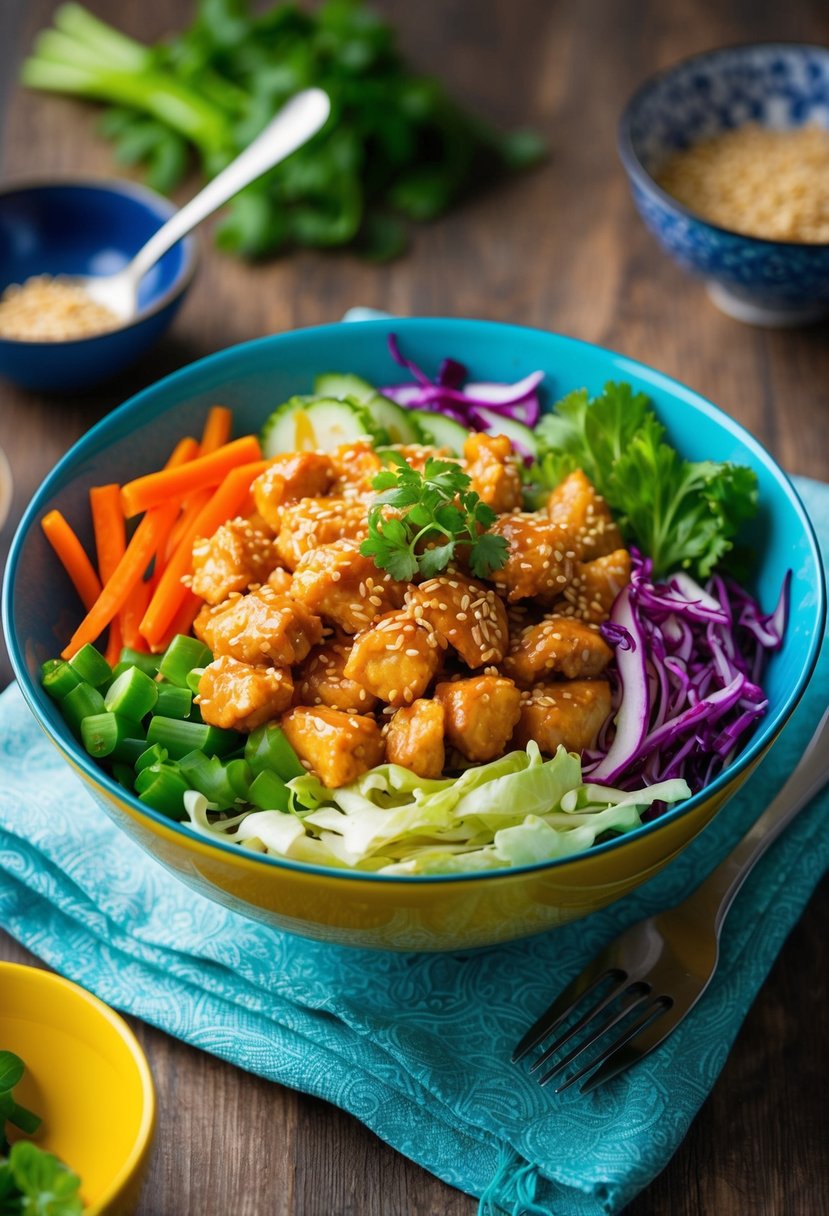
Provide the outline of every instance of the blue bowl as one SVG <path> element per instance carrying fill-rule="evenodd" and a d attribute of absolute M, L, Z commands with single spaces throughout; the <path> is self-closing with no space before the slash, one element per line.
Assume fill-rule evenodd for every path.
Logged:
<path fill-rule="evenodd" d="M 658 186 L 654 179 L 668 155 L 751 121 L 777 130 L 792 129 L 811 122 L 829 126 L 829 49 L 810 45 L 769 43 L 724 48 L 694 56 L 650 78 L 629 101 L 620 121 L 618 148 L 639 213 L 664 249 L 685 269 L 705 279 L 713 302 L 728 314 L 748 323 L 774 326 L 803 324 L 829 314 L 829 245 L 760 239 L 729 231 L 701 218 Z"/>
<path fill-rule="evenodd" d="M 72 448 L 38 489 L 13 539 L 3 592 L 3 626 L 20 688 L 42 727 L 80 775 L 100 806 L 126 833 L 186 883 L 230 908 L 291 932 L 349 945 L 412 950 L 465 949 L 524 936 L 585 915 L 624 895 L 662 867 L 706 825 L 776 737 L 806 686 L 819 650 L 825 613 L 823 574 L 815 534 L 794 488 L 768 453 L 740 425 L 692 391 L 656 371 L 607 350 L 546 332 L 490 322 L 453 319 L 397 319 L 332 325 L 264 338 L 219 352 L 159 381 L 105 418 Z M 775 604 L 787 569 L 793 570 L 790 619 L 782 648 L 772 656 L 764 680 L 770 707 L 744 750 L 705 790 L 646 825 L 577 857 L 482 874 L 407 878 L 334 870 L 247 852 L 227 842 L 204 839 L 146 807 L 122 789 L 82 750 L 39 682 L 39 664 L 58 653 L 83 613 L 72 587 L 41 532 L 40 518 L 58 506 L 88 547 L 92 542 L 88 488 L 103 481 L 123 481 L 159 466 L 180 435 L 198 432 L 208 407 L 219 399 L 234 409 L 236 434 L 257 430 L 274 406 L 294 393 L 308 392 L 316 372 L 347 369 L 381 385 L 400 377 L 385 343 L 391 323 L 407 355 L 433 370 L 447 354 L 466 362 L 474 379 L 514 381 L 536 367 L 546 372 L 549 401 L 581 385 L 595 393 L 610 379 L 624 380 L 648 394 L 676 446 L 688 458 L 738 461 L 752 466 L 759 480 L 760 512 L 750 535 L 758 555 L 751 587 L 767 610 Z"/>
<path fill-rule="evenodd" d="M 9 185 L 0 191 L 0 292 L 37 274 L 89 275 L 114 273 L 126 264 L 161 225 L 176 211 L 172 202 L 142 186 L 127 182 L 92 181 L 55 183 Z M 138 358 L 170 324 L 195 271 L 195 240 L 189 236 L 169 250 L 142 280 L 139 293 L 139 310 L 135 319 L 108 332 L 70 341 L 28 341 L 0 338 L 0 373 L 25 388 L 50 392 L 71 392 L 86 388 L 117 373 Z"/>

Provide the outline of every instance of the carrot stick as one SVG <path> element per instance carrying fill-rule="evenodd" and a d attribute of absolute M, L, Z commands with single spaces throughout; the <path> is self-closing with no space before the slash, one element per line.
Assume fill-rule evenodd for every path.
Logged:
<path fill-rule="evenodd" d="M 140 627 L 143 635 L 151 646 L 158 644 L 186 597 L 186 589 L 181 579 L 192 572 L 192 551 L 194 541 L 199 537 L 211 537 L 219 526 L 235 515 L 246 498 L 252 480 L 267 467 L 267 462 L 257 461 L 232 469 L 183 534 L 162 575 Z"/>
<path fill-rule="evenodd" d="M 153 585 L 150 580 L 141 579 L 133 588 L 119 614 L 123 636 L 124 645 L 139 651 L 146 651 L 148 646 L 140 631 L 140 624 L 153 592 Z"/>
<path fill-rule="evenodd" d="M 183 535 L 195 518 L 212 496 L 213 491 L 209 489 L 195 491 L 184 501 L 182 513 L 172 529 L 166 548 L 164 558 L 166 564 L 169 560 Z"/>
<path fill-rule="evenodd" d="M 125 524 L 120 501 L 120 487 L 114 483 L 90 488 L 89 495 L 98 564 L 98 572 L 102 584 L 106 583 L 113 573 L 126 548 Z M 110 623 L 105 656 L 112 667 L 118 662 L 123 642 L 120 620 L 116 616 Z"/>
<path fill-rule="evenodd" d="M 158 643 L 154 644 L 151 649 L 155 652 L 163 652 L 177 634 L 189 634 L 196 616 L 202 607 L 204 602 L 197 596 L 187 589 L 185 598 L 167 630 Z"/>
<path fill-rule="evenodd" d="M 199 455 L 204 456 L 226 445 L 230 439 L 233 418 L 231 410 L 226 407 L 216 405 L 209 410 L 205 423 L 200 444 Z"/>
<path fill-rule="evenodd" d="M 60 511 L 52 510 L 43 517 L 41 524 L 45 535 L 64 567 L 87 611 L 91 608 L 101 593 L 101 583 L 86 553 L 76 535 Z"/>
<path fill-rule="evenodd" d="M 231 469 L 249 462 L 261 460 L 261 453 L 258 440 L 255 436 L 249 435 L 236 440 L 207 455 L 199 457 L 176 469 L 167 469 L 138 478 L 125 484 L 122 490 L 122 502 L 127 518 L 159 505 L 174 497 L 181 499 L 192 491 L 219 484 Z"/>

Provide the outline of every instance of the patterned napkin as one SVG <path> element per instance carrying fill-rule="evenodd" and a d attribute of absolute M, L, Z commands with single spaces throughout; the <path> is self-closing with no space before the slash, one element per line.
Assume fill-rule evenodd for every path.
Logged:
<path fill-rule="evenodd" d="M 829 792 L 816 800 L 769 851 L 744 887 L 726 924 L 718 975 L 696 1009 L 669 1041 L 632 1072 L 587 1097 L 543 1091 L 508 1056 L 526 1027 L 599 948 L 627 924 L 683 897 L 741 836 L 794 766 L 828 698 L 829 655 L 825 646 L 817 671 L 793 719 L 759 770 L 705 832 L 664 871 L 632 895 L 590 918 L 533 939 L 467 955 L 401 955 L 350 950 L 287 936 L 230 912 L 185 888 L 106 819 L 37 727 L 15 686 L 0 697 L 0 924 L 37 955 L 114 1006 L 250 1071 L 323 1098 L 352 1113 L 392 1146 L 454 1186 L 481 1198 L 481 1212 L 585 1216 L 617 1212 L 664 1167 L 712 1087 L 751 1002 L 829 862 Z M 798 480 L 799 488 L 827 549 L 829 545 L 829 486 Z"/>

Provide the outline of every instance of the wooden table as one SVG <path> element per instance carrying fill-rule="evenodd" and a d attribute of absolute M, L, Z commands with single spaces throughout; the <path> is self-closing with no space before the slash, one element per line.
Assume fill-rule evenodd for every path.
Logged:
<path fill-rule="evenodd" d="M 0 385 L 0 439 L 14 466 L 16 489 L 12 518 L 2 533 L 2 553 L 29 495 L 62 452 L 97 419 L 130 394 L 181 364 L 246 338 L 336 318 L 354 302 L 408 314 L 483 316 L 555 329 L 623 351 L 685 381 L 745 423 L 791 472 L 829 478 L 829 326 L 778 333 L 743 327 L 714 311 L 702 292 L 661 255 L 634 213 L 614 147 L 616 120 L 624 100 L 644 76 L 678 58 L 713 45 L 758 39 L 829 41 L 829 11 L 821 0 L 696 5 L 692 0 L 583 0 L 578 5 L 540 0 L 439 0 L 417 5 L 400 0 L 378 0 L 414 60 L 448 80 L 456 94 L 496 123 L 536 125 L 548 135 L 553 155 L 544 169 L 478 198 L 450 217 L 418 232 L 410 256 L 387 267 L 362 265 L 349 256 L 304 254 L 253 269 L 215 253 L 203 234 L 201 273 L 171 333 L 140 366 L 114 382 L 75 398 L 45 398 Z M 323 1103 L 243 1073 L 139 1023 L 133 1023 L 151 1061 L 160 1096 L 159 1128 L 152 1171 L 141 1205 L 141 1216 L 302 1214 L 308 1216 L 472 1215 L 476 1204 L 393 1152 L 352 1118 Z M 632 1216 L 670 1213 L 674 1216 L 817 1216 L 828 1203 L 826 986 L 829 885 L 824 884 L 794 931 L 748 1018 L 716 1087 L 668 1169 L 627 1209 Z M 0 22 L 0 100 L 4 102 L 2 180 L 38 174 L 113 174 L 109 150 L 95 135 L 96 113 L 82 104 L 25 93 L 14 82 L 18 61 L 54 8 L 53 0 L 3 0 Z M 192 6 L 184 0 L 97 0 L 89 6 L 136 36 L 152 40 L 185 20 Z M 37 962 L 2 932 L 0 958 Z M 0 655 L 4 683 L 10 676 L 6 655 Z"/>

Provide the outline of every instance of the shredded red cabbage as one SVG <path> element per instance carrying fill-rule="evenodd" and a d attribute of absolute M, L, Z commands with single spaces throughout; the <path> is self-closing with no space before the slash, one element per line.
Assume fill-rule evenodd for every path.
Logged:
<path fill-rule="evenodd" d="M 631 583 L 617 598 L 609 621 L 601 626 L 602 635 L 616 652 L 611 677 L 614 683 L 614 711 L 599 735 L 596 751 L 585 755 L 584 772 L 591 780 L 630 789 L 682 776 L 695 792 L 705 786 L 731 759 L 769 704 L 759 682 L 767 654 L 781 646 L 786 625 L 791 572 L 787 574 L 776 609 L 767 616 L 743 588 L 717 574 L 703 588 L 682 572 L 657 585 L 652 580 L 652 562 L 633 549 Z"/>

